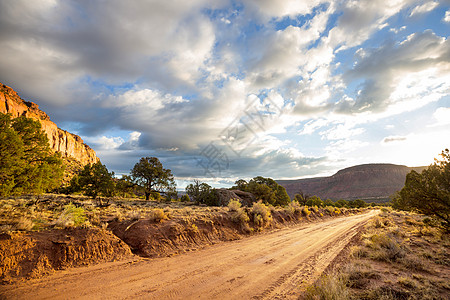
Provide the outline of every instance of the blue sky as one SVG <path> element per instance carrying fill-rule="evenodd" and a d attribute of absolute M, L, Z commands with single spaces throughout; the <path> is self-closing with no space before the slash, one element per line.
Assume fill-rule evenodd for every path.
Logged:
<path fill-rule="evenodd" d="M 25 99 L 35 102 L 62 128 L 80 135 L 96 152 L 108 169 L 125 175 L 142 156 L 156 156 L 174 173 L 181 188 L 195 178 L 215 186 L 228 186 L 236 180 L 260 175 L 280 179 L 330 175 L 342 168 L 365 163 L 391 163 L 411 166 L 428 165 L 445 148 L 450 146 L 450 1 L 382 1 L 266 0 L 118 1 L 0 0 L 0 81 L 14 88 Z"/>

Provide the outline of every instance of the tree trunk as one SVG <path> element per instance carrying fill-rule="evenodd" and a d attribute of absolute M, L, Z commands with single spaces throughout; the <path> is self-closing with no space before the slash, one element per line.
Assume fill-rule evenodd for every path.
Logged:
<path fill-rule="evenodd" d="M 145 194 L 145 199 L 148 201 L 150 197 L 150 195 L 151 193 L 146 191 Z"/>

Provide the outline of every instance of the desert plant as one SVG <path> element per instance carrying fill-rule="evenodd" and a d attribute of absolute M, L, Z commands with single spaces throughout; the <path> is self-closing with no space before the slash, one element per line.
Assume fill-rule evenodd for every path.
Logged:
<path fill-rule="evenodd" d="M 173 209 L 168 206 L 166 206 L 163 210 L 165 214 L 167 217 L 168 218 L 170 219 L 173 215 Z"/>
<path fill-rule="evenodd" d="M 293 216 L 297 216 L 301 214 L 302 209 L 298 201 L 292 201 L 285 207 L 285 211 L 288 215 Z"/>
<path fill-rule="evenodd" d="M 158 222 L 162 222 L 163 220 L 167 220 L 168 218 L 169 217 L 165 214 L 163 209 L 157 208 L 152 210 L 149 216 L 149 219 L 152 221 Z"/>
<path fill-rule="evenodd" d="M 183 202 L 189 202 L 190 200 L 190 199 L 189 195 L 185 194 L 181 196 L 180 201 Z"/>
<path fill-rule="evenodd" d="M 231 214 L 231 220 L 235 223 L 239 224 L 242 230 L 247 232 L 251 230 L 250 229 L 248 223 L 250 219 L 246 212 L 244 208 L 241 207 L 241 203 L 237 200 L 231 200 L 228 205 L 229 210 Z"/>
<path fill-rule="evenodd" d="M 385 233 L 381 233 L 379 234 L 375 234 L 370 237 L 370 242 L 368 246 L 376 251 L 374 253 L 374 258 L 379 260 L 386 261 L 394 261 L 405 256 L 405 252 L 400 245 L 395 239 L 395 238 Z"/>
<path fill-rule="evenodd" d="M 266 205 L 261 202 L 263 201 L 259 201 L 254 203 L 250 211 L 253 217 L 253 221 L 256 226 L 260 227 L 264 227 L 270 225 L 272 221 L 272 218 L 270 210 Z"/>
<path fill-rule="evenodd" d="M 15 228 L 18 230 L 26 231 L 30 231 L 33 227 L 33 221 L 26 217 L 20 217 L 16 224 L 15 223 Z"/>
<path fill-rule="evenodd" d="M 325 210 L 328 214 L 332 216 L 332 214 L 333 216 L 335 211 L 334 207 L 330 206 L 326 206 L 325 209 Z"/>
<path fill-rule="evenodd" d="M 65 204 L 64 209 L 59 217 L 56 221 L 56 225 L 64 228 L 67 227 L 77 227 L 83 225 L 87 220 L 87 218 L 85 214 L 84 209 L 80 207 L 76 207 L 73 203 L 70 203 L 66 205 Z"/>
<path fill-rule="evenodd" d="M 304 295 L 305 299 L 314 299 L 327 300 L 329 299 L 338 300 L 351 299 L 351 294 L 349 289 L 346 285 L 347 281 L 343 275 L 338 273 L 331 273 L 333 274 L 324 275 L 319 278 L 316 283 L 309 287 Z"/>
<path fill-rule="evenodd" d="M 362 258 L 367 257 L 368 253 L 365 247 L 357 246 L 352 246 L 350 249 L 350 256 L 354 258 Z"/>
<path fill-rule="evenodd" d="M 302 209 L 302 214 L 307 217 L 311 214 L 311 213 L 308 208 L 309 207 L 304 206 Z"/>
<path fill-rule="evenodd" d="M 376 217 L 372 220 L 372 226 L 375 228 L 383 228 L 384 226 L 384 224 L 381 219 L 382 218 Z"/>
<path fill-rule="evenodd" d="M 227 206 L 229 209 L 229 211 L 237 211 L 240 207 L 241 209 L 241 205 L 242 205 L 240 201 L 236 199 L 231 199 L 228 204 Z"/>

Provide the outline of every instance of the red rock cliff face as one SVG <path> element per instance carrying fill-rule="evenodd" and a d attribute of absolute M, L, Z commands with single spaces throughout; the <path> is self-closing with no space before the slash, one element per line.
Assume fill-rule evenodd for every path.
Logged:
<path fill-rule="evenodd" d="M 15 118 L 23 115 L 27 117 L 32 118 L 39 121 L 48 137 L 50 146 L 53 150 L 61 153 L 62 157 L 70 160 L 74 160 L 80 164 L 83 165 L 96 163 L 99 159 L 96 155 L 95 151 L 91 149 L 88 145 L 84 144 L 83 140 L 78 136 L 61 129 L 54 123 L 50 119 L 46 113 L 40 110 L 37 104 L 25 101 L 19 97 L 17 93 L 11 88 L 0 83 L 0 112 L 5 113 L 10 113 L 14 119 Z"/>

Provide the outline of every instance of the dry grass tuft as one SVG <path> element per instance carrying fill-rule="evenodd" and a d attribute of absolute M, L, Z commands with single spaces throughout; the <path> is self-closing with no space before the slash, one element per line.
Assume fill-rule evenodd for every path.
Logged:
<path fill-rule="evenodd" d="M 165 220 L 169 219 L 167 215 L 165 214 L 163 209 L 159 208 L 156 208 L 151 211 L 149 215 L 149 220 L 156 222 L 161 222 L 164 220 Z"/>
<path fill-rule="evenodd" d="M 330 274 L 321 276 L 317 282 L 308 288 L 304 296 L 305 299 L 317 300 L 321 299 L 325 299 L 342 300 L 351 299 L 351 293 L 347 285 L 347 281 L 343 275 L 339 273 L 334 273 Z"/>
<path fill-rule="evenodd" d="M 30 231 L 33 227 L 33 221 L 26 217 L 20 217 L 15 225 L 15 229 L 17 230 L 24 231 Z"/>

